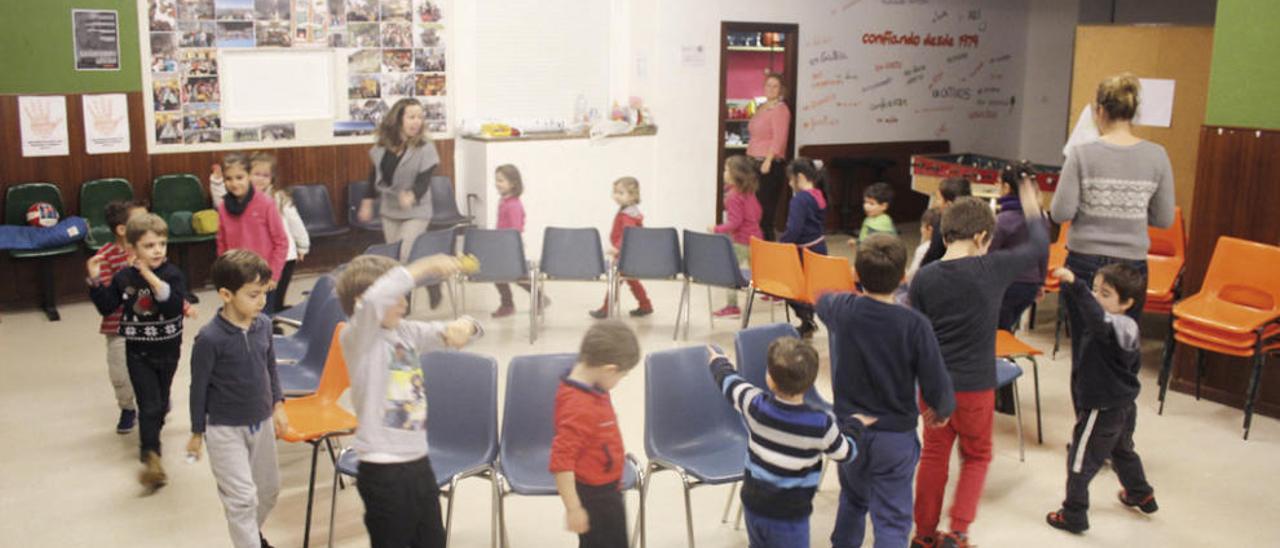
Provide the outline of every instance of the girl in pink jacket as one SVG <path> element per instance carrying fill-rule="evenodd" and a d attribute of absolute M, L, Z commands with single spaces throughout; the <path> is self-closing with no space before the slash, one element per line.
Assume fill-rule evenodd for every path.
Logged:
<path fill-rule="evenodd" d="M 725 222 L 710 228 L 712 232 L 730 235 L 739 264 L 746 265 L 749 260 L 749 242 L 752 237 L 764 239 L 760 224 L 763 209 L 756 197 L 759 181 L 754 165 L 747 156 L 735 155 L 726 159 L 723 174 L 723 179 L 726 192 L 724 199 Z M 740 313 L 737 290 L 729 289 L 727 306 L 713 314 L 717 317 L 737 317 Z"/>
<path fill-rule="evenodd" d="M 289 247 L 289 238 L 282 218 L 272 198 L 266 194 L 256 192 L 249 179 L 250 167 L 249 157 L 242 153 L 236 152 L 225 155 L 221 160 L 222 176 L 226 194 L 217 205 L 219 224 L 216 240 L 218 256 L 232 249 L 245 249 L 255 252 L 266 260 L 272 270 L 272 279 L 269 285 L 271 291 L 267 296 L 267 303 L 274 302 L 274 292 L 286 261 Z"/>
<path fill-rule="evenodd" d="M 497 167 L 495 173 L 495 187 L 501 197 L 497 212 L 497 229 L 512 229 L 523 232 L 525 221 L 525 212 L 520 197 L 523 192 L 523 182 L 518 168 L 511 164 L 504 164 Z M 510 284 L 505 283 L 496 283 L 501 300 L 499 308 L 491 314 L 493 318 L 501 318 L 514 314 L 515 308 Z M 540 307 L 547 307 L 551 302 L 545 295 L 540 298 Z M 516 282 L 524 291 L 530 291 L 531 287 L 528 282 Z"/>

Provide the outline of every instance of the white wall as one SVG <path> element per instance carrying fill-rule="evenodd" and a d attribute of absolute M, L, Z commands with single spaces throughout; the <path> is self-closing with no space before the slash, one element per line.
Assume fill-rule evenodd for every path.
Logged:
<path fill-rule="evenodd" d="M 1020 126 L 1019 158 L 1050 165 L 1060 165 L 1063 160 L 1061 150 L 1066 141 L 1070 104 L 1071 75 L 1073 60 L 1076 15 L 1079 10 L 1079 0 L 1030 0 L 1027 22 L 1028 35 L 1034 37 L 1027 42 L 1024 93 L 1026 104 Z"/>

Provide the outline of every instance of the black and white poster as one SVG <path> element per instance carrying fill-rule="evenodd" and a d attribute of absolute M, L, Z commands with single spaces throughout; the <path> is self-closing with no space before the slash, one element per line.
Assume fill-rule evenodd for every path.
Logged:
<path fill-rule="evenodd" d="M 114 10 L 86 10 L 72 9 L 75 64 L 77 70 L 120 70 L 119 34 L 118 13 Z"/>

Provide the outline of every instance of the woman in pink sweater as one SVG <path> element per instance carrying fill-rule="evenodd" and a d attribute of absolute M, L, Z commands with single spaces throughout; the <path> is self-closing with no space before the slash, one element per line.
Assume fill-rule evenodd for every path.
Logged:
<path fill-rule="evenodd" d="M 764 87 L 766 102 L 758 107 L 748 125 L 749 141 L 746 154 L 757 162 L 760 184 L 756 195 L 762 207 L 761 226 L 766 239 L 773 241 L 775 217 L 780 193 L 786 185 L 785 170 L 791 120 L 791 112 L 782 98 L 785 93 L 781 74 L 770 73 L 765 76 Z"/>
<path fill-rule="evenodd" d="M 274 302 L 274 291 L 287 258 L 289 242 L 284 222 L 274 202 L 268 195 L 256 192 L 249 180 L 250 160 L 245 154 L 237 152 L 225 155 L 221 160 L 223 182 L 227 193 L 217 207 L 219 215 L 219 227 L 216 238 L 218 256 L 237 247 L 253 251 L 265 259 L 271 268 L 272 276 L 266 302 Z"/>
<path fill-rule="evenodd" d="M 724 199 L 725 222 L 710 228 L 712 232 L 730 235 L 735 253 L 741 266 L 749 262 L 749 244 L 752 237 L 763 239 L 760 223 L 762 213 L 760 204 L 755 194 L 759 183 L 755 167 L 750 159 L 741 155 L 734 155 L 726 160 L 723 173 L 723 179 L 726 193 Z M 735 317 L 741 314 L 738 305 L 738 290 L 729 289 L 727 306 L 713 314 L 717 317 Z"/>

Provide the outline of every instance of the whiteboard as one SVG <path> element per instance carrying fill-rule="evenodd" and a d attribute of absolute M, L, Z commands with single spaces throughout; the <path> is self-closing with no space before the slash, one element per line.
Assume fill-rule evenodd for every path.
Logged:
<path fill-rule="evenodd" d="M 274 50 L 248 49 L 242 50 L 223 49 L 218 56 L 222 82 L 223 120 L 227 125 L 326 119 L 333 119 L 333 72 L 334 56 L 331 50 Z"/>

